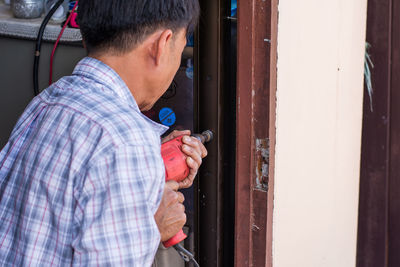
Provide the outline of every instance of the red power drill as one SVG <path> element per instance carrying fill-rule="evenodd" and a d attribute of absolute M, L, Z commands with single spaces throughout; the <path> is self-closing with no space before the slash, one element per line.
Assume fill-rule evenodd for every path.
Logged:
<path fill-rule="evenodd" d="M 182 151 L 182 147 L 183 143 L 182 140 L 183 136 L 179 136 L 161 145 L 161 153 L 164 163 L 165 167 L 165 171 L 166 181 L 173 180 L 179 182 L 185 179 L 189 174 L 189 168 L 186 163 L 186 155 Z M 167 248 L 179 243 L 187 237 L 181 229 L 177 234 L 168 240 L 162 243 Z M 213 134 L 211 130 L 207 130 L 200 134 L 193 134 L 192 136 L 196 138 L 203 143 L 208 142 L 213 139 Z"/>

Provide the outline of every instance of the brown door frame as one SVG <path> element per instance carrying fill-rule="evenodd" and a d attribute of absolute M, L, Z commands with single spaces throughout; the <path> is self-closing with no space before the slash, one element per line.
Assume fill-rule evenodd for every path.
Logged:
<path fill-rule="evenodd" d="M 370 99 L 366 96 L 364 100 L 364 107 L 363 130 L 361 164 L 360 181 L 360 196 L 358 234 L 357 261 L 357 267 L 373 267 L 377 266 L 388 267 L 400 266 L 400 219 L 400 166 L 400 47 L 400 1 L 388 0 L 368 0 L 367 40 L 371 45 L 370 52 L 374 67 L 371 71 L 372 83 L 374 90 L 372 105 L 374 111 L 370 111 Z"/>
<path fill-rule="evenodd" d="M 242 1 L 238 0 L 238 57 L 237 80 L 237 132 L 235 214 L 235 266 L 239 267 L 246 266 L 272 266 L 272 218 L 273 208 L 275 127 L 275 107 L 277 47 L 277 26 L 278 0 L 262 1 L 250 0 Z"/>

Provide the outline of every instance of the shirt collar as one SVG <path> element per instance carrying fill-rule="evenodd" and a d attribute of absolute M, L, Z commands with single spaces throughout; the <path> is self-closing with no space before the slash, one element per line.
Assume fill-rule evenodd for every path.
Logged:
<path fill-rule="evenodd" d="M 89 57 L 85 57 L 77 64 L 73 72 L 73 75 L 77 75 L 84 76 L 97 82 L 101 84 L 111 91 L 117 95 L 126 102 L 137 112 L 150 123 L 157 132 L 161 135 L 167 131 L 168 127 L 155 122 L 151 120 L 142 114 L 134 98 L 129 89 L 125 83 L 119 75 L 110 67 L 101 61 L 94 58 Z"/>
<path fill-rule="evenodd" d="M 139 110 L 138 106 L 125 82 L 122 79 L 113 69 L 101 61 L 94 58 L 89 57 L 85 57 L 77 64 L 73 72 L 73 75 L 77 75 L 84 76 L 93 80 L 101 84 L 111 91 L 116 94 L 135 109 L 135 110 Z"/>

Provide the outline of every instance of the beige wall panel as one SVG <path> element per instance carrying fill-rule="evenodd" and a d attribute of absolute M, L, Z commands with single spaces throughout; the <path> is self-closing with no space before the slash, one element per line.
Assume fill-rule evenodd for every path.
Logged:
<path fill-rule="evenodd" d="M 363 66 L 367 0 L 279 0 L 278 48 L 278 72 L 277 95 L 275 190 L 273 235 L 273 267 L 295 266 L 300 267 L 340 267 L 355 266 L 359 179 L 363 86 Z"/>

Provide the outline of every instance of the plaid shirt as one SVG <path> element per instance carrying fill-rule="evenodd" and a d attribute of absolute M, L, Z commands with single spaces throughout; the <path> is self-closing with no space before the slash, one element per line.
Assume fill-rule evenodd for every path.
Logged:
<path fill-rule="evenodd" d="M 160 235 L 154 219 L 163 191 L 165 170 L 160 153 L 160 135 L 167 129 L 142 115 L 130 91 L 120 77 L 107 65 L 92 58 L 84 58 L 76 67 L 72 76 L 65 77 L 45 90 L 31 102 L 17 123 L 7 144 L 0 153 L 0 266 L 65 266 L 69 265 L 90 266 L 150 266 L 160 241 Z"/>

